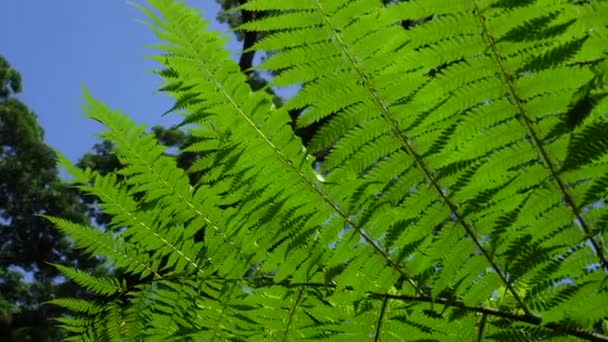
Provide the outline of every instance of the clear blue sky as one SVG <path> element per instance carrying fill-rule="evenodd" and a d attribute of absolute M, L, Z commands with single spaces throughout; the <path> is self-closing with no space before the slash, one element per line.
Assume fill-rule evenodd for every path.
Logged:
<path fill-rule="evenodd" d="M 90 149 L 99 139 L 94 135 L 102 129 L 101 125 L 79 115 L 82 100 L 80 87 L 84 84 L 94 97 L 106 103 L 114 109 L 120 109 L 139 123 L 145 123 L 150 127 L 156 124 L 168 126 L 178 121 L 177 115 L 160 117 L 173 104 L 166 94 L 153 94 L 160 84 L 158 77 L 145 71 L 156 67 L 155 63 L 141 58 L 153 51 L 144 46 L 158 42 L 153 33 L 138 20 L 146 19 L 143 14 L 124 0 L 52 0 L 3 0 L 0 9 L 0 53 L 22 75 L 24 90 L 20 97 L 38 117 L 40 124 L 45 129 L 45 142 L 74 161 Z M 188 4 L 201 10 L 205 18 L 212 21 L 211 28 L 225 32 L 228 36 L 233 37 L 226 25 L 221 25 L 214 20 L 220 8 L 214 0 L 185 0 Z M 241 45 L 233 39 L 227 44 L 234 58 L 238 58 Z M 135 0 L 137 4 L 143 0 Z"/>

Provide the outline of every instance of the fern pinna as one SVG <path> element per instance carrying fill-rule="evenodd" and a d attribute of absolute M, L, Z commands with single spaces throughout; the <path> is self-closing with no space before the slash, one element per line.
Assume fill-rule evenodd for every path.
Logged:
<path fill-rule="evenodd" d="M 266 14 L 239 29 L 265 33 L 253 49 L 268 56 L 255 68 L 275 73 L 270 86 L 302 85 L 299 92 L 278 109 L 265 89 L 253 92 L 223 46 L 225 39 L 208 30 L 199 13 L 176 0 L 148 0 L 150 7 L 141 7 L 162 44 L 155 46 L 164 90 L 177 100 L 171 111 L 184 115 L 183 125 L 198 141 L 185 149 L 201 156 L 188 170 L 182 170 L 146 130 L 86 94 L 85 114 L 107 127 L 101 136 L 114 142 L 123 167 L 108 176 L 74 167 L 62 160 L 78 187 L 98 197 L 103 211 L 114 218 L 104 231 L 55 218 L 49 218 L 88 254 L 105 256 L 117 271 L 145 279 L 135 286 L 117 278 L 97 278 L 83 272 L 59 266 L 66 276 L 99 295 L 94 302 L 68 297 L 51 301 L 75 312 L 59 321 L 72 340 L 219 341 L 373 340 L 378 341 L 497 341 L 570 340 L 608 341 L 608 267 L 606 241 L 608 234 L 608 1 L 549 0 L 256 0 L 248 1 L 235 10 L 261 11 Z M 294 134 L 287 111 L 299 108 L 298 128 L 323 123 L 306 148 Z M 330 150 L 319 163 L 310 154 Z M 187 174 L 195 172 L 201 177 L 192 186 Z"/>

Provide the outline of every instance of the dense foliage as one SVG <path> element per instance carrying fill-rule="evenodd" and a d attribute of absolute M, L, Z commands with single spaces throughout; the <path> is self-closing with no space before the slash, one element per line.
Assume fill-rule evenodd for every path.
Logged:
<path fill-rule="evenodd" d="M 223 47 L 223 39 L 208 30 L 199 13 L 174 0 L 149 0 L 152 9 L 141 7 L 162 43 L 156 46 L 165 90 L 177 99 L 173 111 L 182 114 L 193 143 L 183 149 L 201 156 L 184 170 L 145 129 L 86 94 L 85 114 L 106 126 L 101 136 L 113 142 L 121 165 L 116 171 L 103 174 L 61 161 L 81 189 L 97 197 L 102 210 L 112 218 L 105 232 L 54 216 L 48 218 L 89 255 L 105 255 L 116 269 L 143 279 L 135 285 L 117 277 L 96 277 L 75 268 L 56 265 L 66 276 L 103 297 L 95 301 L 72 297 L 52 301 L 76 314 L 59 320 L 75 340 L 273 340 L 480 341 L 583 340 L 608 341 L 607 247 L 608 200 L 608 1 L 498 0 L 422 0 L 385 3 L 373 0 L 259 0 L 246 2 L 239 10 L 266 13 L 257 20 L 242 23 L 240 30 L 266 33 L 252 48 L 270 53 L 257 69 L 275 72 L 271 86 L 304 85 L 300 91 L 279 108 L 265 89 L 252 90 L 245 75 Z M 296 123 L 300 128 L 323 122 L 305 148 L 290 126 L 289 110 L 302 109 Z M 330 152 L 321 159 L 310 156 L 322 149 Z M 200 176 L 192 186 L 192 172 Z"/>
<path fill-rule="evenodd" d="M 81 223 L 89 222 L 85 208 L 80 201 L 79 193 L 65 184 L 60 179 L 53 150 L 43 142 L 44 133 L 38 122 L 37 117 L 17 96 L 22 90 L 22 81 L 19 72 L 12 68 L 7 60 L 0 56 L 0 341 L 45 341 L 59 338 L 49 319 L 60 313 L 57 307 L 44 306 L 43 302 L 59 296 L 74 295 L 83 296 L 84 292 L 74 283 L 65 281 L 58 270 L 49 264 L 58 262 L 93 271 L 100 263 L 75 250 L 69 240 L 47 220 L 37 214 L 56 215 Z"/>

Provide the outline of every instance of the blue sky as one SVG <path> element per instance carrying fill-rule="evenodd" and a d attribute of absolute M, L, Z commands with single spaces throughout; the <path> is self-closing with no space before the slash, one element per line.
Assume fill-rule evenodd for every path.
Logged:
<path fill-rule="evenodd" d="M 45 129 L 45 142 L 74 161 L 90 149 L 98 139 L 95 134 L 102 129 L 100 125 L 80 115 L 80 106 L 82 102 L 81 85 L 85 85 L 94 97 L 129 115 L 138 123 L 145 123 L 150 127 L 156 124 L 167 126 L 177 122 L 178 117 L 174 115 L 160 116 L 173 104 L 166 94 L 153 94 L 160 84 L 159 77 L 145 71 L 156 68 L 155 63 L 141 58 L 151 52 L 146 46 L 157 42 L 153 33 L 138 20 L 145 19 L 143 14 L 124 0 L 94 1 L 56 0 L 52 1 L 26 0 L 4 0 L 0 17 L 0 30 L 3 34 L 0 52 L 22 76 L 24 89 L 20 97 L 38 117 L 40 124 Z M 186 3 L 201 10 L 205 18 L 212 21 L 211 28 L 233 38 L 227 26 L 214 21 L 219 8 L 215 0 L 185 0 Z M 226 45 L 232 52 L 233 58 L 238 58 L 240 45 L 234 38 Z M 137 4 L 143 0 L 135 0 Z"/>

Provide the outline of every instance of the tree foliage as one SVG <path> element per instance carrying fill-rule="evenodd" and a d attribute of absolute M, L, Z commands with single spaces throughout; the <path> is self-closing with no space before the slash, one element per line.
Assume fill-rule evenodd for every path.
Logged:
<path fill-rule="evenodd" d="M 59 321 L 75 340 L 222 340 L 245 341 L 268 340 L 482 341 L 583 340 L 608 341 L 605 325 L 608 313 L 606 244 L 608 215 L 608 86 L 608 1 L 422 0 L 384 3 L 372 0 L 253 0 L 235 9 L 268 14 L 239 26 L 242 31 L 267 33 L 252 48 L 273 53 L 256 68 L 275 72 L 271 86 L 304 85 L 300 91 L 278 108 L 267 91 L 251 89 L 237 63 L 231 61 L 220 36 L 208 30 L 199 13 L 174 0 L 148 0 L 152 9 L 141 7 L 162 43 L 156 46 L 164 90 L 176 99 L 175 111 L 184 116 L 184 125 L 194 141 L 181 150 L 201 155 L 185 170 L 146 129 L 85 93 L 84 115 L 105 125 L 101 137 L 115 143 L 120 169 L 104 174 L 61 161 L 81 189 L 97 197 L 102 210 L 112 218 L 105 232 L 57 217 L 48 218 L 89 255 L 105 255 L 118 270 L 147 280 L 131 286 L 118 277 L 95 277 L 80 270 L 60 267 L 66 276 L 106 297 L 94 302 L 69 297 L 54 302 L 76 313 Z M 299 128 L 323 122 L 307 146 L 291 131 L 289 110 L 303 109 L 296 122 Z M 325 148 L 330 152 L 320 161 L 310 155 Z M 188 174 L 201 175 L 193 185 Z"/>
<path fill-rule="evenodd" d="M 45 219 L 37 215 L 57 215 L 83 224 L 88 221 L 76 191 L 62 182 L 58 175 L 55 154 L 43 141 L 43 131 L 37 121 L 37 117 L 15 96 L 22 91 L 21 76 L 4 58 L 0 57 L 0 340 L 43 341 L 58 336 L 47 320 L 57 314 L 57 308 L 44 307 L 43 302 L 56 297 L 70 294 L 84 295 L 75 284 L 63 281 L 60 272 L 49 263 L 66 263 L 84 269 L 92 270 L 98 263 L 93 259 L 84 257 L 80 252 L 74 250 L 73 245 Z M 27 272 L 31 279 L 27 280 L 23 275 Z"/>

